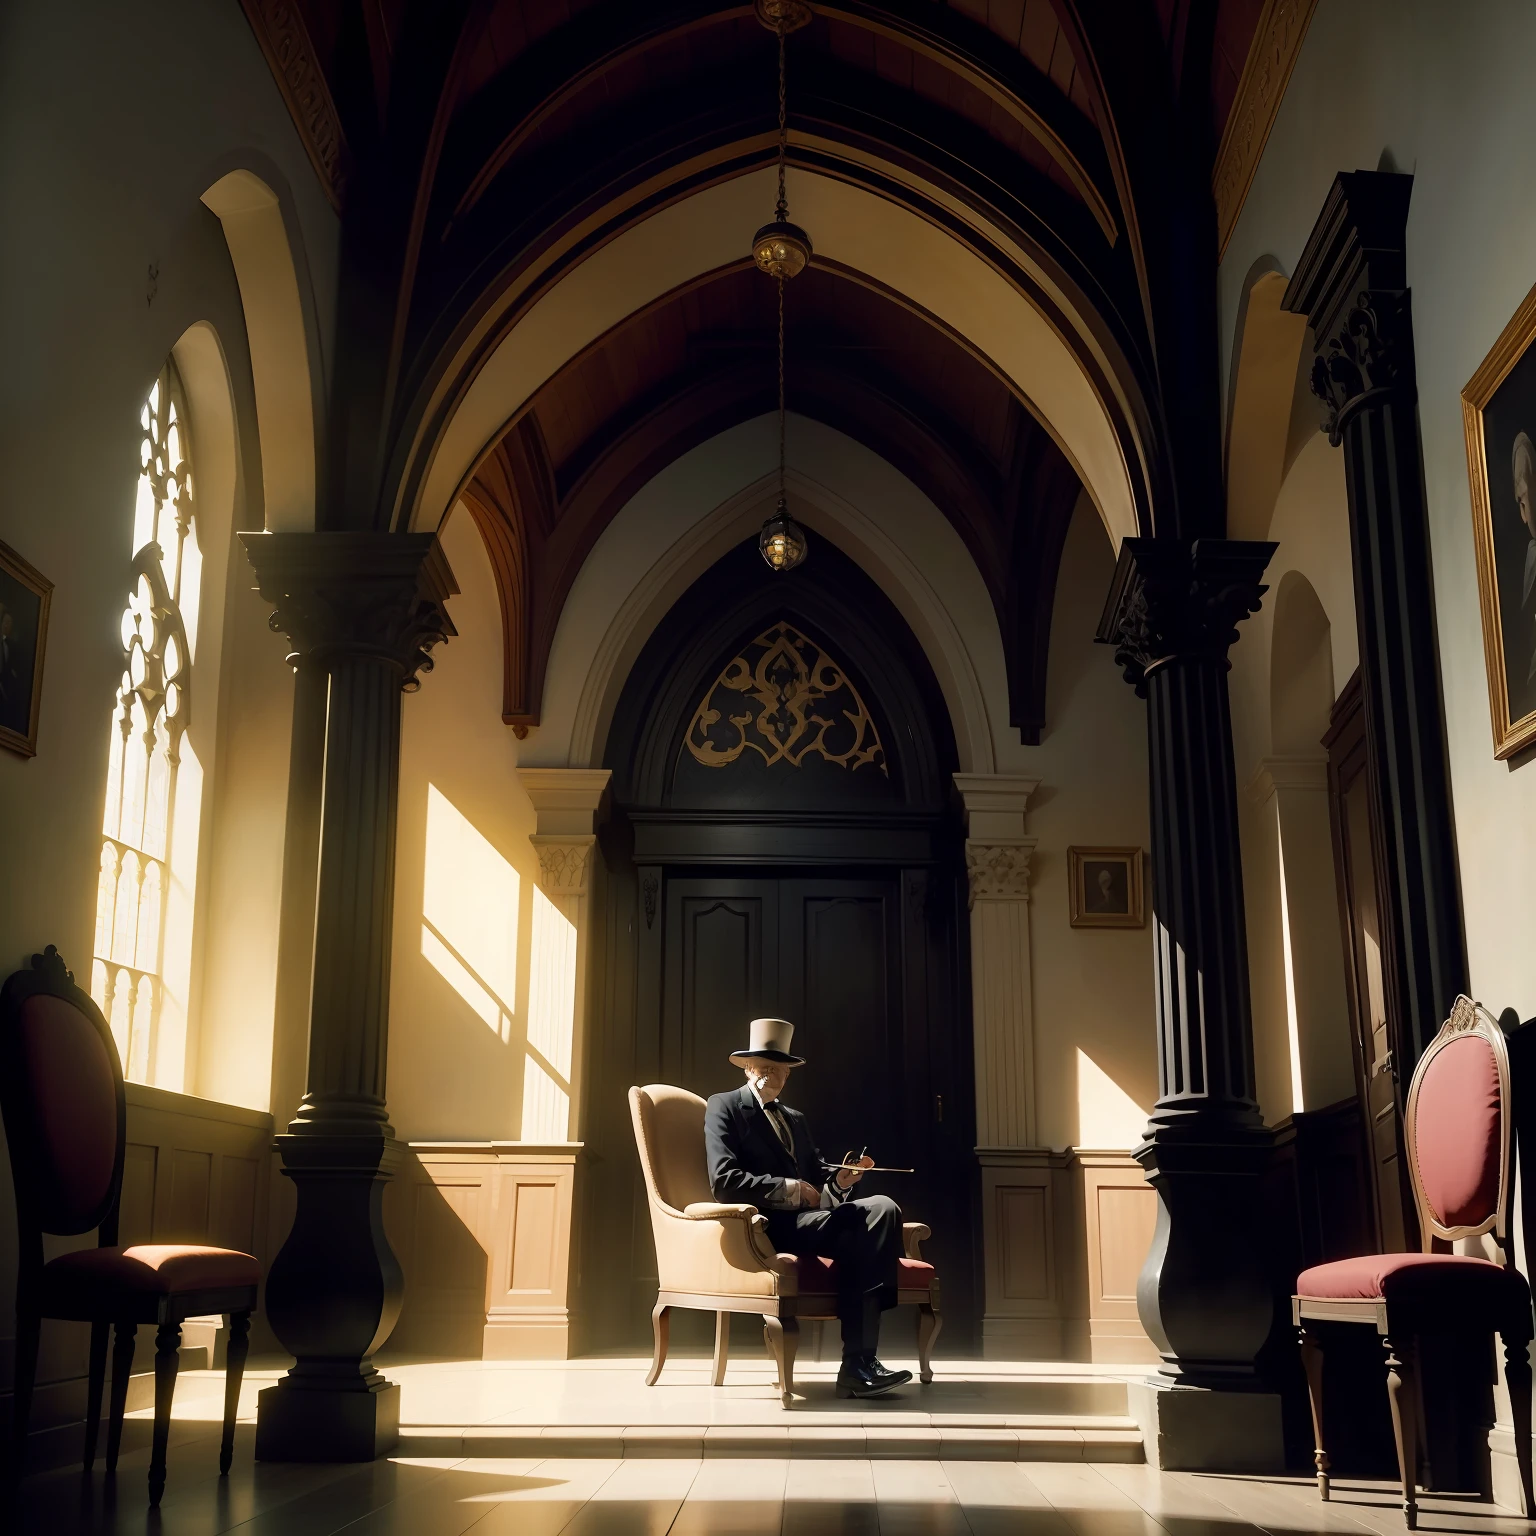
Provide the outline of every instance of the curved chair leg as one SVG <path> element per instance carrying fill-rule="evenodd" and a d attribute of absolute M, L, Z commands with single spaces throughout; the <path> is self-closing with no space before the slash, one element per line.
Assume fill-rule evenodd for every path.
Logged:
<path fill-rule="evenodd" d="M 1506 1382 L 1510 1393 L 1516 1455 L 1527 1518 L 1532 1518 L 1536 1508 L 1536 1497 L 1533 1493 L 1532 1454 L 1532 1375 L 1529 1357 L 1529 1341 L 1518 1333 L 1503 1334 Z"/>
<path fill-rule="evenodd" d="M 778 1386 L 783 1407 L 791 1408 L 793 1399 L 793 1371 L 799 1338 L 799 1321 L 793 1316 L 783 1318 L 765 1314 L 765 1340 L 778 1368 Z"/>
<path fill-rule="evenodd" d="M 115 1326 L 115 1336 L 112 1360 L 112 1384 L 109 1402 L 108 1433 L 106 1452 L 106 1469 L 108 1473 L 116 1473 L 128 1388 L 134 1356 L 137 1324 L 118 1322 Z"/>
<path fill-rule="evenodd" d="M 156 1338 L 154 1421 L 149 1477 L 149 1501 L 152 1508 L 159 1506 L 166 1479 L 166 1455 L 173 1397 L 179 1362 L 181 1327 L 179 1321 L 160 1324 Z"/>
<path fill-rule="evenodd" d="M 654 1386 L 659 1377 L 667 1356 L 670 1330 L 670 1306 L 658 1300 L 652 1312 L 654 1343 L 653 1361 L 646 1379 L 646 1386 Z"/>
<path fill-rule="evenodd" d="M 919 1304 L 917 1319 L 917 1349 L 920 1381 L 925 1384 L 933 1382 L 931 1358 L 932 1349 L 942 1327 L 942 1316 L 931 1301 Z"/>
<path fill-rule="evenodd" d="M 1403 1490 L 1403 1507 L 1406 1527 L 1410 1530 L 1416 1529 L 1418 1513 L 1416 1494 L 1418 1437 L 1417 1412 L 1418 1396 L 1415 1355 L 1416 1340 L 1411 1336 L 1387 1336 L 1383 1341 L 1387 1356 L 1389 1397 Z"/>
<path fill-rule="evenodd" d="M 1330 1498 L 1329 1459 L 1324 1448 L 1323 1431 L 1323 1352 L 1316 1335 L 1303 1328 L 1298 1329 L 1302 1362 L 1307 1381 L 1315 1447 L 1314 1457 L 1317 1482 L 1321 1500 L 1327 1502 Z"/>
<path fill-rule="evenodd" d="M 92 1470 L 96 1457 L 110 1328 L 110 1324 L 105 1320 L 95 1320 L 91 1326 L 84 1448 L 83 1453 L 83 1471 L 88 1474 Z"/>
<path fill-rule="evenodd" d="M 248 1340 L 250 1325 L 250 1311 L 230 1313 L 227 1352 L 224 1414 L 219 1461 L 220 1477 L 227 1476 L 232 1463 L 235 1426 L 244 1368 L 248 1352 Z"/>
<path fill-rule="evenodd" d="M 729 1350 L 731 1313 L 719 1310 L 716 1314 L 716 1328 L 712 1375 L 712 1384 L 717 1387 L 724 1385 Z"/>

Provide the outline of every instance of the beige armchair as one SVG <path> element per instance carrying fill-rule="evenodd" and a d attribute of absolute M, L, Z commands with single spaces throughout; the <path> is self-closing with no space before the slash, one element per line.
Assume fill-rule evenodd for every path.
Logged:
<path fill-rule="evenodd" d="M 758 1313 L 764 1318 L 766 1344 L 778 1370 L 778 1384 L 784 1406 L 790 1407 L 800 1319 L 836 1318 L 836 1271 L 830 1260 L 776 1253 L 768 1239 L 766 1219 L 751 1205 L 714 1202 L 707 1174 L 704 1139 L 705 1100 L 685 1090 L 659 1083 L 628 1090 L 633 1126 L 647 1192 L 658 1263 L 659 1291 L 652 1317 L 656 1349 L 646 1385 L 655 1385 L 667 1357 L 670 1309 L 680 1307 L 715 1312 L 717 1321 L 712 1382 L 723 1385 L 727 1361 L 731 1312 Z M 917 1346 L 922 1382 L 932 1381 L 931 1350 L 941 1326 L 939 1284 L 933 1266 L 921 1260 L 920 1243 L 932 1234 L 925 1224 L 906 1223 L 897 1302 L 917 1306 Z"/>

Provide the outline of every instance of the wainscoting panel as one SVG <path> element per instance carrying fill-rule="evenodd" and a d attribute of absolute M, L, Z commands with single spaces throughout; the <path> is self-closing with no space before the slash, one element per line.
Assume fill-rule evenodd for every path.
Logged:
<path fill-rule="evenodd" d="M 452 1358 L 567 1358 L 570 1352 L 569 1282 L 572 1271 L 571 1220 L 578 1143 L 539 1145 L 514 1142 L 412 1142 L 406 1167 L 386 1191 L 386 1214 L 392 1243 L 406 1273 L 406 1301 L 391 1343 L 410 1352 Z"/>
<path fill-rule="evenodd" d="M 1136 1281 L 1151 1245 L 1157 1218 L 1157 1196 L 1128 1152 L 1079 1150 L 1074 1154 L 1085 1215 L 1087 1266 L 1088 1357 L 1095 1362 L 1155 1362 L 1159 1357 L 1139 1320 L 1136 1305 Z"/>

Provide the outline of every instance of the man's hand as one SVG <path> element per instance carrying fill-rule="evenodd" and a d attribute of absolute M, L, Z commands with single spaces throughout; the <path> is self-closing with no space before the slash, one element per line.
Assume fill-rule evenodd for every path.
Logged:
<path fill-rule="evenodd" d="M 836 1175 L 836 1180 L 840 1188 L 847 1189 L 852 1187 L 862 1176 L 862 1170 L 875 1166 L 872 1157 L 866 1154 L 856 1163 L 844 1164 Z"/>
<path fill-rule="evenodd" d="M 802 1180 L 799 1184 L 799 1191 L 800 1203 L 803 1208 L 816 1208 L 820 1206 L 821 1200 L 821 1192 L 813 1185 Z"/>

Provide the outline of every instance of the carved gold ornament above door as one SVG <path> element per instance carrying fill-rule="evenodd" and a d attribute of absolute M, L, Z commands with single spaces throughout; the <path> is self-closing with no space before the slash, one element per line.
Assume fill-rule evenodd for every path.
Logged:
<path fill-rule="evenodd" d="M 867 765 L 888 776 L 883 745 L 861 697 L 842 669 L 816 645 L 785 622 L 771 626 L 742 650 L 718 676 L 695 713 L 685 739 L 690 754 L 705 767 L 720 768 L 735 762 L 750 748 L 769 765 L 782 761 L 798 768 L 813 753 L 853 772 Z"/>

